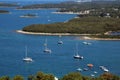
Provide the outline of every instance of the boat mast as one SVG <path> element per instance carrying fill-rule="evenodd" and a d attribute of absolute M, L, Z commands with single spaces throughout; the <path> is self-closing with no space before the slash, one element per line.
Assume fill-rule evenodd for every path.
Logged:
<path fill-rule="evenodd" d="M 46 37 L 44 45 L 46 50 L 47 48 L 47 39 Z"/>
<path fill-rule="evenodd" d="M 78 44 L 76 42 L 76 55 L 78 55 Z"/>
<path fill-rule="evenodd" d="M 25 57 L 27 57 L 27 46 L 25 46 Z"/>
<path fill-rule="evenodd" d="M 61 35 L 59 35 L 59 41 L 61 41 Z"/>

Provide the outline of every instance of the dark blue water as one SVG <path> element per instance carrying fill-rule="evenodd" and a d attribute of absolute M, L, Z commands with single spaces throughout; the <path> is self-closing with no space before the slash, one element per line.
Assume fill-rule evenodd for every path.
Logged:
<path fill-rule="evenodd" d="M 15 30 L 21 29 L 25 26 L 32 24 L 40 24 L 38 23 L 45 24 L 57 22 L 63 22 L 71 19 L 75 17 L 77 15 L 57 14 L 53 14 L 51 13 L 55 11 L 55 9 L 51 9 L 33 10 L 17 10 L 14 8 L 0 8 L 0 9 L 4 9 L 8 10 L 12 13 L 10 14 L 0 14 L 0 76 L 6 75 L 10 76 L 14 76 L 18 74 L 23 76 L 26 77 L 29 75 L 34 74 L 39 71 L 42 71 L 46 73 L 50 73 L 53 74 L 58 77 L 61 77 L 66 74 L 70 72 L 75 72 L 77 68 L 87 68 L 86 64 L 91 63 L 95 66 L 91 69 L 92 70 L 80 72 L 84 75 L 88 75 L 93 74 L 93 70 L 99 72 L 95 75 L 97 76 L 104 72 L 99 69 L 99 65 L 103 65 L 107 67 L 110 71 L 110 72 L 115 74 L 120 75 L 120 41 L 103 41 L 97 40 L 99 41 L 93 40 L 85 40 L 87 41 L 92 43 L 92 45 L 85 45 L 82 43 L 84 40 L 80 40 L 80 36 L 63 36 L 62 39 L 64 43 L 63 45 L 58 45 L 57 42 L 60 38 L 57 36 L 50 36 L 30 35 L 20 34 L 15 32 Z M 34 61 L 35 62 L 30 63 L 26 63 L 21 60 L 24 58 L 25 52 L 25 48 L 26 44 L 28 47 L 28 56 L 32 57 Z M 84 60 L 75 60 L 73 57 L 76 51 L 75 46 L 76 43 L 78 43 L 79 53 L 84 56 Z M 43 45 L 46 38 L 47 38 L 48 42 L 48 47 L 51 48 L 52 52 L 51 54 L 45 54 L 43 51 L 44 47 Z M 39 17 L 37 18 L 20 18 L 19 16 L 26 14 L 27 13 L 37 13 Z"/>

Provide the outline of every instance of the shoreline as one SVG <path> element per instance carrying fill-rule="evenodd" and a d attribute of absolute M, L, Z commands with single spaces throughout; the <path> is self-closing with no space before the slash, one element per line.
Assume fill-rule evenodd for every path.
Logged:
<path fill-rule="evenodd" d="M 53 9 L 58 10 L 60 8 L 25 8 L 27 9 L 21 8 L 16 8 L 16 10 L 40 10 L 49 9 Z"/>
<path fill-rule="evenodd" d="M 79 13 L 75 12 L 77 13 L 73 12 L 51 12 L 54 14 L 81 14 Z"/>
<path fill-rule="evenodd" d="M 66 36 L 88 36 L 92 34 L 76 34 L 64 33 L 39 33 L 35 32 L 37 33 L 33 32 L 28 32 L 20 30 L 16 30 L 17 33 L 27 34 L 40 35 L 44 35 L 55 36 L 59 35 Z"/>
<path fill-rule="evenodd" d="M 58 35 L 65 36 L 83 36 L 78 39 L 83 40 L 116 40 L 114 41 L 119 40 L 120 40 L 120 39 L 116 39 L 106 38 L 94 38 L 88 37 L 92 34 L 77 34 L 63 33 L 42 33 L 28 32 L 20 30 L 16 30 L 17 33 L 25 34 L 36 35 L 50 36 L 60 36 Z"/>
<path fill-rule="evenodd" d="M 51 12 L 54 14 L 74 14 L 81 15 L 79 14 L 84 14 L 86 13 L 76 12 Z"/>

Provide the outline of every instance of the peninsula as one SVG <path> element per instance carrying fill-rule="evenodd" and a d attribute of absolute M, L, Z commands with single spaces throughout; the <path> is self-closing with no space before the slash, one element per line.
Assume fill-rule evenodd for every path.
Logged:
<path fill-rule="evenodd" d="M 29 34 L 33 34 L 48 35 L 60 35 L 58 34 L 65 35 L 84 35 L 94 38 L 94 37 L 101 38 L 119 39 L 120 39 L 120 36 L 118 35 L 113 35 L 110 33 L 115 32 L 119 32 L 120 30 L 120 19 L 118 18 L 111 18 L 95 17 L 85 17 L 81 18 L 75 18 L 71 20 L 70 20 L 67 22 L 60 23 L 44 24 L 35 24 L 27 26 L 22 29 L 22 31 L 17 31 L 20 33 Z"/>

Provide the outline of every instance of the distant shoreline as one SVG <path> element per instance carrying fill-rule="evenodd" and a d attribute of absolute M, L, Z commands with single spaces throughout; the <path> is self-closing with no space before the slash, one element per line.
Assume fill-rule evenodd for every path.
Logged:
<path fill-rule="evenodd" d="M 80 14 L 82 13 L 76 12 L 51 12 L 54 14 Z"/>
<path fill-rule="evenodd" d="M 108 38 L 94 38 L 88 37 L 92 34 L 77 34 L 63 33 L 42 33 L 28 32 L 20 30 L 16 30 L 17 33 L 28 34 L 37 35 L 41 35 L 54 36 L 62 35 L 63 36 L 83 36 L 78 39 L 83 40 L 120 40 L 120 39 L 118 39 L 112 38 L 114 39 Z"/>
<path fill-rule="evenodd" d="M 39 10 L 50 9 L 54 9 L 58 10 L 58 8 L 16 8 L 16 10 Z"/>
<path fill-rule="evenodd" d="M 4 11 L 5 12 L 0 12 L 0 14 L 10 14 L 10 12 Z"/>

